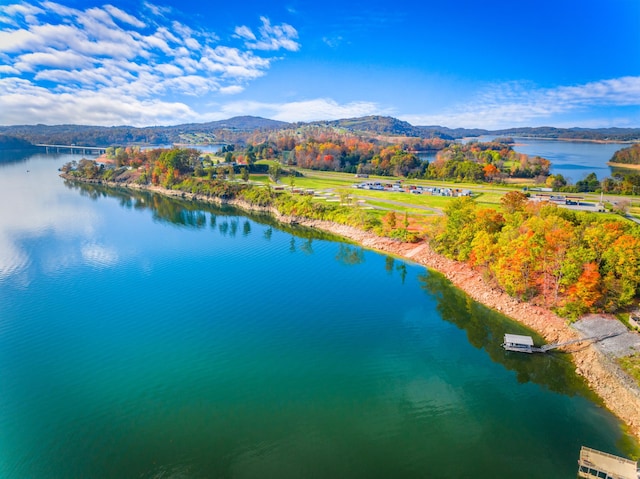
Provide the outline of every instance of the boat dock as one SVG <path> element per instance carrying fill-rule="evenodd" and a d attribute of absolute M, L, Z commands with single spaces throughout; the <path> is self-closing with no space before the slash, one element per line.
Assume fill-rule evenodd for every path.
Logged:
<path fill-rule="evenodd" d="M 505 350 L 510 351 L 528 353 L 545 353 L 551 350 L 574 344 L 585 342 L 597 342 L 609 338 L 617 336 L 622 333 L 616 332 L 602 335 L 576 339 L 564 342 L 552 343 L 538 347 L 535 346 L 532 337 L 528 336 L 512 334 L 505 334 L 503 343 L 502 345 Z"/>
<path fill-rule="evenodd" d="M 578 473 L 578 477 L 588 479 L 600 478 L 609 479 L 639 479 L 637 462 L 624 458 L 582 446 L 578 463 L 579 468 Z"/>

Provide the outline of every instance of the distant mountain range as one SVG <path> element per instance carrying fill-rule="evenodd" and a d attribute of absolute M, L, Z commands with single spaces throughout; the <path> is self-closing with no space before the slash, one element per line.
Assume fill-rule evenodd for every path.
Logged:
<path fill-rule="evenodd" d="M 485 135 L 545 138 L 575 140 L 610 141 L 640 141 L 640 128 L 606 128 L 596 129 L 576 128 L 564 129 L 551 127 L 517 128 L 498 130 L 451 128 L 439 126 L 416 126 L 396 118 L 385 116 L 370 116 L 337 120 L 306 123 L 290 123 L 251 116 L 241 116 L 224 120 L 205 123 L 195 123 L 172 126 L 156 126 L 139 128 L 126 126 L 103 127 L 82 125 L 30 125 L 0 126 L 0 134 L 22 139 L 35 144 L 55 144 L 93 146 L 103 146 L 140 144 L 147 145 L 166 145 L 176 143 L 222 142 L 245 143 L 252 135 L 277 130 L 293 130 L 303 127 L 336 128 L 350 131 L 368 137 L 379 135 L 427 138 L 438 137 L 445 139 L 455 139 Z"/>

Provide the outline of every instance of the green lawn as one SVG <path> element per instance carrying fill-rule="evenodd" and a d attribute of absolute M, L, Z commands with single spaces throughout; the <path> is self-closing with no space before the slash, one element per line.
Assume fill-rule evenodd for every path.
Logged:
<path fill-rule="evenodd" d="M 452 197 L 433 196 L 426 194 L 414 194 L 403 192 L 396 192 L 355 189 L 354 185 L 367 181 L 377 181 L 383 183 L 393 183 L 399 179 L 394 177 L 371 176 L 367 178 L 356 178 L 354 174 L 293 168 L 284 166 L 283 170 L 293 169 L 302 175 L 293 178 L 294 188 L 311 189 L 321 194 L 329 194 L 338 197 L 342 194 L 347 194 L 354 200 L 364 200 L 363 206 L 368 205 L 381 208 L 392 208 L 401 212 L 429 214 L 428 208 L 442 210 L 452 201 Z M 472 184 L 416 179 L 402 179 L 402 185 L 413 185 L 427 187 L 444 187 L 471 190 L 476 203 L 481 206 L 501 210 L 501 197 L 509 191 L 520 191 L 526 183 L 509 185 L 479 184 Z M 640 218 L 640 201 L 634 201 L 628 197 L 619 197 L 623 199 L 632 200 L 630 214 Z M 254 175 L 250 179 L 258 183 L 274 185 L 266 174 Z M 278 184 L 288 190 L 291 186 L 291 176 L 282 176 Z M 580 194 L 585 200 L 597 202 L 600 198 L 600 194 Z M 272 164 L 276 162 L 260 161 L 259 163 Z M 621 217 L 615 214 L 616 219 Z"/>

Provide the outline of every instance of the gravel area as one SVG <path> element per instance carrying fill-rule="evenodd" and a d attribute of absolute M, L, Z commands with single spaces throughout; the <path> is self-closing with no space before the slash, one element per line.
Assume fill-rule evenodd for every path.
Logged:
<path fill-rule="evenodd" d="M 620 357 L 627 356 L 640 351 L 640 334 L 629 331 L 620 321 L 615 318 L 604 315 L 589 315 L 576 322 L 572 326 L 584 337 L 599 336 L 609 334 L 617 334 L 619 335 L 595 343 L 596 348 L 609 357 Z"/>

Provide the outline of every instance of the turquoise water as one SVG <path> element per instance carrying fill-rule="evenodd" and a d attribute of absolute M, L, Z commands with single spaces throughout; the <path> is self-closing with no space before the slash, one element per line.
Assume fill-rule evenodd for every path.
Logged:
<path fill-rule="evenodd" d="M 523 328 L 471 301 L 438 274 L 310 230 L 282 228 L 269 219 L 146 194 L 69 185 L 58 178 L 56 169 L 71 157 L 37 155 L 21 161 L 0 164 L 0 478 L 122 478 L 299 477 L 573 478 L 581 444 L 623 455 L 631 449 L 617 419 L 596 404 L 563 354 L 532 356 L 504 352 L 499 346 L 504 332 L 524 332 Z"/>

